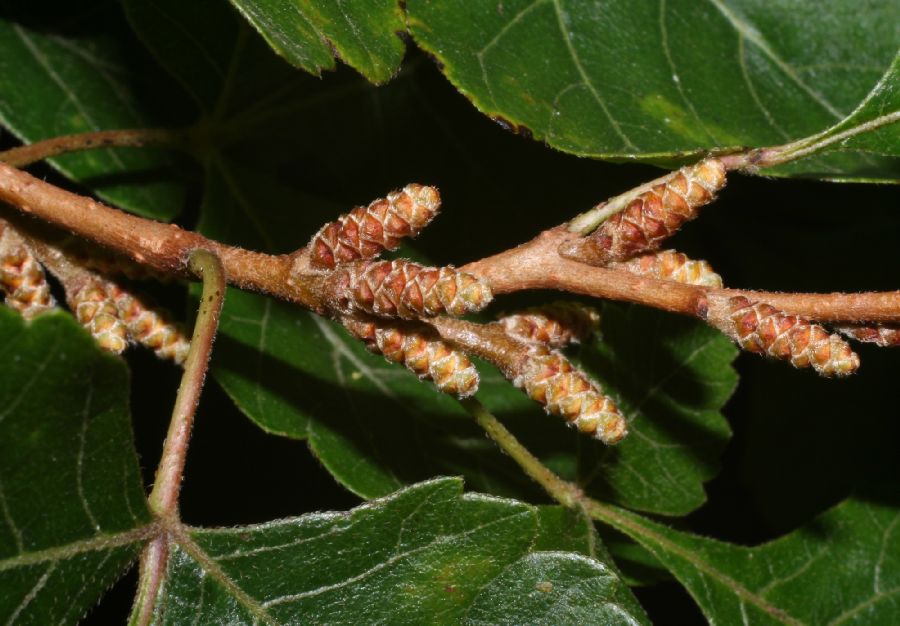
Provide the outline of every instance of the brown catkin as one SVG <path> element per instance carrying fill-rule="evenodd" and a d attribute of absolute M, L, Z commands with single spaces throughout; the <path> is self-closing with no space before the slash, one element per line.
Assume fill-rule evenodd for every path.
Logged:
<path fill-rule="evenodd" d="M 594 333 L 599 326 L 600 316 L 596 309 L 576 302 L 556 302 L 544 306 L 531 308 L 519 313 L 503 316 L 497 321 L 508 335 L 525 342 L 543 344 L 556 349 L 572 343 L 577 343 Z"/>
<path fill-rule="evenodd" d="M 414 319 L 442 314 L 460 315 L 481 310 L 491 301 L 492 295 L 487 283 L 474 276 L 451 267 L 427 267 L 405 260 L 387 261 L 361 261 L 347 264 L 343 272 L 339 276 L 336 291 L 341 292 L 340 301 L 347 313 L 355 309 L 386 318 Z"/>
<path fill-rule="evenodd" d="M 311 265 L 330 269 L 341 263 L 374 257 L 382 251 L 395 249 L 403 238 L 416 236 L 436 215 L 440 206 L 440 197 L 437 188 L 411 183 L 399 191 L 388 194 L 386 198 L 376 200 L 365 207 L 358 207 L 324 226 L 313 237 L 309 245 Z"/>
<path fill-rule="evenodd" d="M 125 325 L 130 339 L 154 351 L 159 358 L 173 361 L 177 364 L 182 364 L 186 358 L 190 345 L 190 341 L 178 324 L 174 323 L 163 313 L 155 311 L 139 299 L 116 285 L 112 285 L 110 290 L 120 318 Z"/>
<path fill-rule="evenodd" d="M 512 379 L 514 385 L 525 390 L 531 398 L 544 405 L 547 412 L 561 416 L 581 432 L 588 434 L 610 445 L 619 442 L 627 433 L 627 423 L 612 400 L 602 393 L 601 389 L 583 373 L 572 365 L 562 354 L 538 345 L 530 345 L 526 357 L 515 368 Z"/>
<path fill-rule="evenodd" d="M 857 341 L 874 344 L 880 347 L 900 347 L 900 327 L 896 326 L 886 325 L 867 326 L 859 325 L 843 325 L 834 327 L 835 330 L 848 337 Z"/>
<path fill-rule="evenodd" d="M 89 331 L 102 349 L 118 354 L 124 351 L 128 344 L 128 331 L 126 326 L 120 318 L 118 308 L 115 302 L 113 288 L 108 282 L 100 279 L 94 279 L 86 282 L 69 293 L 67 297 L 69 305 L 78 321 Z"/>
<path fill-rule="evenodd" d="M 368 349 L 381 354 L 390 361 L 401 363 L 422 379 L 431 380 L 440 391 L 463 398 L 478 392 L 479 376 L 476 368 L 467 356 L 438 339 L 430 339 L 419 331 L 397 327 L 380 327 L 371 322 L 359 322 L 354 320 L 344 323 L 354 335 L 366 342 Z"/>
<path fill-rule="evenodd" d="M 45 311 L 55 308 L 56 304 L 51 292 L 42 266 L 24 241 L 10 226 L 0 222 L 0 291 L 5 295 L 5 303 L 28 320 Z"/>
<path fill-rule="evenodd" d="M 666 250 L 638 256 L 627 261 L 610 263 L 609 268 L 624 269 L 632 273 L 661 280 L 670 280 L 681 283 L 716 288 L 720 288 L 724 285 L 721 276 L 716 273 L 706 261 L 700 260 L 692 260 L 682 253 L 672 250 Z"/>
<path fill-rule="evenodd" d="M 854 373 L 859 365 L 859 358 L 852 350 L 848 343 L 835 334 L 829 334 L 826 329 L 799 316 L 787 314 L 765 303 L 753 302 L 742 295 L 729 298 L 710 299 L 708 320 L 746 350 L 775 358 L 787 360 L 797 368 L 811 367 L 824 377 L 844 376 Z"/>
<path fill-rule="evenodd" d="M 696 164 L 684 167 L 668 176 L 665 180 L 639 195 L 621 211 L 611 216 L 589 236 L 564 251 L 566 255 L 597 265 L 605 265 L 611 262 L 627 260 L 640 253 L 655 250 L 685 223 L 695 218 L 699 208 L 713 201 L 716 194 L 725 184 L 726 171 L 721 161 L 715 158 L 708 158 Z"/>

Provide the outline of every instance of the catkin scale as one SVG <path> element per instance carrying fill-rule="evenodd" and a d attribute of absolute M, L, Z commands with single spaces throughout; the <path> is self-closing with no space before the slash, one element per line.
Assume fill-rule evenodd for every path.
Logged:
<path fill-rule="evenodd" d="M 492 295 L 488 284 L 474 276 L 451 267 L 425 267 L 406 260 L 387 261 L 365 261 L 349 263 L 338 273 L 335 291 L 341 294 L 337 301 L 346 312 L 357 310 L 387 318 L 415 319 L 443 314 L 460 315 L 481 310 L 490 302 Z"/>
<path fill-rule="evenodd" d="M 124 351 L 128 344 L 128 332 L 126 326 L 120 318 L 119 314 L 110 285 L 104 281 L 98 279 L 89 281 L 68 293 L 68 303 L 76 318 L 91 334 L 102 349 L 118 354 Z"/>
<path fill-rule="evenodd" d="M 344 325 L 356 336 L 366 342 L 367 346 L 371 351 L 382 354 L 389 361 L 401 363 L 422 379 L 431 380 L 440 391 L 463 398 L 470 396 L 477 392 L 479 381 L 477 369 L 468 357 L 440 340 L 429 338 L 419 331 L 400 327 L 381 327 L 371 322 L 360 322 L 353 320 L 347 320 Z"/>
<path fill-rule="evenodd" d="M 385 250 L 394 250 L 403 238 L 416 236 L 436 215 L 440 206 L 440 197 L 436 188 L 411 183 L 399 191 L 388 194 L 386 198 L 375 200 L 367 206 L 357 208 L 322 227 L 313 237 L 309 245 L 311 265 L 331 269 L 341 263 L 370 258 Z"/>
<path fill-rule="evenodd" d="M 602 393 L 601 389 L 576 368 L 560 353 L 539 345 L 530 345 L 523 359 L 513 368 L 511 379 L 514 385 L 524 390 L 530 397 L 544 406 L 547 412 L 561 416 L 581 432 L 592 436 L 610 445 L 617 443 L 627 435 L 627 424 L 613 401 Z"/>
<path fill-rule="evenodd" d="M 528 343 L 537 343 L 556 348 L 579 342 L 593 333 L 599 325 L 600 315 L 594 308 L 572 302 L 557 302 L 501 317 L 498 321 L 507 335 Z"/>
<path fill-rule="evenodd" d="M 695 218 L 700 208 L 714 200 L 716 193 L 725 185 L 726 171 L 721 161 L 715 158 L 708 158 L 694 165 L 683 167 L 632 200 L 620 211 L 610 217 L 590 235 L 559 250 L 566 256 L 597 265 L 606 265 L 612 262 L 628 260 L 638 254 L 658 249 L 662 242 L 672 235 L 685 223 Z"/>
<path fill-rule="evenodd" d="M 721 276 L 717 274 L 707 262 L 702 260 L 692 260 L 682 253 L 672 250 L 664 250 L 657 252 L 644 254 L 625 261 L 610 263 L 609 267 L 615 269 L 623 269 L 635 274 L 661 280 L 670 280 L 681 283 L 716 288 L 720 288 L 724 285 Z"/>
<path fill-rule="evenodd" d="M 795 315 L 789 315 L 765 303 L 753 302 L 742 296 L 710 300 L 708 320 L 747 351 L 785 360 L 798 368 L 811 367 L 825 377 L 845 376 L 853 373 L 858 369 L 859 359 L 847 343 L 836 334 L 830 334 L 821 326 Z"/>

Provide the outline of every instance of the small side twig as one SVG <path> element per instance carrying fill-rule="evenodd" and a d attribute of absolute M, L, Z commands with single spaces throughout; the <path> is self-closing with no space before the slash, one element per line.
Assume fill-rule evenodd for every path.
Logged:
<path fill-rule="evenodd" d="M 170 129 L 127 129 L 125 130 L 109 130 L 81 133 L 57 137 L 17 147 L 0 152 L 0 161 L 14 167 L 24 167 L 45 159 L 72 152 L 117 147 L 144 147 L 150 145 L 156 145 L 184 149 L 189 146 L 189 132 Z"/>

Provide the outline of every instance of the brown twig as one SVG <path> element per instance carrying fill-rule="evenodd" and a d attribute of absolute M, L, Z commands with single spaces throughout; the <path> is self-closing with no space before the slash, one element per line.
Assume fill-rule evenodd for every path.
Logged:
<path fill-rule="evenodd" d="M 291 255 L 269 255 L 222 244 L 178 227 L 141 218 L 113 209 L 91 199 L 68 192 L 0 162 L 0 199 L 24 212 L 67 230 L 159 271 L 187 278 L 186 258 L 191 250 L 201 247 L 212 251 L 221 259 L 228 282 L 241 288 L 270 294 L 318 312 L 324 312 L 321 274 L 309 266 L 308 257 L 302 249 Z M 751 299 L 767 302 L 783 310 L 819 321 L 872 322 L 900 322 L 900 292 L 837 293 L 825 294 L 760 292 L 733 289 L 717 290 L 636 276 L 626 271 L 591 266 L 560 256 L 557 251 L 561 244 L 578 236 L 562 226 L 544 232 L 533 240 L 518 247 L 467 265 L 460 269 L 486 279 L 495 293 L 500 294 L 529 289 L 553 289 L 608 299 L 637 303 L 683 314 L 703 317 L 706 297 L 717 291 L 723 295 L 744 295 Z"/>
<path fill-rule="evenodd" d="M 57 137 L 21 146 L 0 152 L 0 161 L 14 167 L 24 167 L 38 161 L 71 152 L 118 147 L 144 147 L 150 145 L 156 145 L 179 148 L 186 148 L 189 144 L 189 132 L 169 129 L 130 129 L 126 130 L 110 130 L 82 133 Z"/>
<path fill-rule="evenodd" d="M 214 253 L 199 248 L 190 255 L 189 264 L 192 271 L 203 278 L 203 286 L 199 309 L 181 383 L 178 390 L 171 420 L 154 486 L 149 498 L 150 509 L 158 516 L 164 518 L 177 517 L 177 504 L 194 415 L 202 391 L 218 323 L 226 287 L 222 265 Z"/>
<path fill-rule="evenodd" d="M 509 293 L 526 289 L 555 289 L 597 297 L 641 304 L 677 313 L 705 318 L 706 300 L 713 295 L 728 297 L 742 295 L 752 300 L 766 302 L 780 309 L 818 321 L 853 321 L 892 322 L 900 320 L 900 291 L 882 292 L 816 294 L 812 293 L 785 293 L 732 289 L 716 289 L 639 276 L 626 271 L 592 266 L 562 257 L 556 252 L 560 245 L 578 236 L 561 226 L 544 232 L 533 240 L 518 247 L 464 266 L 459 269 L 488 280 L 495 294 Z"/>
<path fill-rule="evenodd" d="M 8 203 L 23 212 L 68 231 L 160 272 L 190 279 L 191 275 L 187 267 L 187 260 L 191 250 L 203 248 L 214 252 L 221 260 L 229 283 L 245 289 L 266 293 L 314 309 L 319 308 L 319 297 L 313 289 L 313 281 L 290 280 L 295 258 L 288 255 L 273 255 L 258 253 L 220 243 L 170 224 L 166 224 L 138 217 L 109 207 L 92 199 L 72 193 L 38 179 L 23 171 L 0 162 L 0 201 Z"/>

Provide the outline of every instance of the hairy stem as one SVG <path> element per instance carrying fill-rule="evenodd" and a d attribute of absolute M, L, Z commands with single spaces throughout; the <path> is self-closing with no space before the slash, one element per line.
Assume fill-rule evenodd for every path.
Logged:
<path fill-rule="evenodd" d="M 128 622 L 128 626 L 148 626 L 152 621 L 157 596 L 163 583 L 169 554 L 169 537 L 167 531 L 162 531 L 156 537 L 145 546 L 140 559 L 138 587 Z"/>
<path fill-rule="evenodd" d="M 222 264 L 213 252 L 199 248 L 190 254 L 189 263 L 191 270 L 202 277 L 203 285 L 199 309 L 181 383 L 178 390 L 171 420 L 154 486 L 149 498 L 150 509 L 158 516 L 165 518 L 177 518 L 178 498 L 194 416 L 202 390 L 217 329 L 226 287 Z"/>
<path fill-rule="evenodd" d="M 144 147 L 150 145 L 158 145 L 185 149 L 189 144 L 189 131 L 166 129 L 126 129 L 89 132 L 57 137 L 14 148 L 0 152 L 0 161 L 14 167 L 24 167 L 38 161 L 71 152 L 116 147 Z"/>

